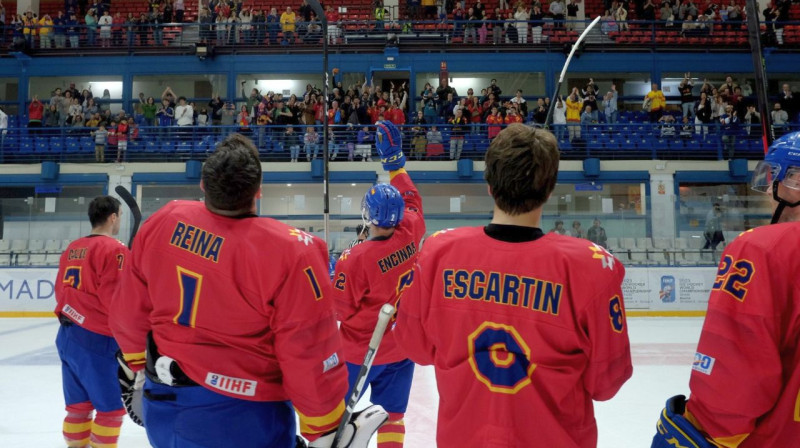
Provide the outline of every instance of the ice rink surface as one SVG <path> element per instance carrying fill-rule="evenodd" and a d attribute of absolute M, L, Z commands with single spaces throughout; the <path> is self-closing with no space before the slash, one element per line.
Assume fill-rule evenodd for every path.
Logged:
<path fill-rule="evenodd" d="M 668 397 L 679 393 L 688 395 L 688 382 L 694 353 L 702 325 L 702 318 L 628 318 L 634 369 L 633 376 L 612 400 L 595 404 L 599 433 L 599 448 L 649 448 L 659 413 Z M 61 424 L 64 417 L 60 365 L 54 342 L 58 326 L 56 319 L 34 318 L 0 318 L 0 447 L 60 448 L 65 446 L 61 434 Z M 406 448 L 429 448 L 434 446 L 438 397 L 432 367 L 419 367 L 416 372 L 406 419 Z M 144 430 L 126 419 L 119 442 L 119 448 L 149 447 Z"/>

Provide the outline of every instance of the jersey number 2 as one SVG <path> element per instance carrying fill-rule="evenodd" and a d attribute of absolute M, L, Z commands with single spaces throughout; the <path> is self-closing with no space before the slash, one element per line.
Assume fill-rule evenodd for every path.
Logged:
<path fill-rule="evenodd" d="M 77 266 L 71 266 L 66 268 L 64 272 L 64 276 L 62 280 L 63 283 L 68 284 L 75 289 L 80 289 L 81 283 L 81 267 Z"/>
<path fill-rule="evenodd" d="M 179 309 L 172 321 L 176 324 L 193 328 L 195 327 L 197 312 L 202 285 L 203 277 L 202 275 L 191 271 L 177 265 L 177 272 L 180 290 L 179 305 Z"/>
<path fill-rule="evenodd" d="M 488 387 L 490 391 L 497 393 L 514 394 L 531 383 L 531 377 L 536 365 L 530 361 L 530 349 L 517 331 L 513 326 L 491 322 L 484 322 L 468 337 L 469 359 L 470 365 L 477 379 Z"/>
<path fill-rule="evenodd" d="M 734 260 L 730 255 L 726 255 L 721 261 L 712 290 L 720 290 L 729 294 L 740 301 L 744 301 L 746 295 L 748 291 L 747 285 L 749 284 L 755 271 L 753 263 L 744 259 Z"/>

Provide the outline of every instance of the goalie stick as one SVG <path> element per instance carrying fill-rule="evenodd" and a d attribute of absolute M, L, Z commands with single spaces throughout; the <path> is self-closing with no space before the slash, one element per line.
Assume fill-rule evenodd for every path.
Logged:
<path fill-rule="evenodd" d="M 384 304 L 380 311 L 377 323 L 369 343 L 367 352 L 358 374 L 351 394 L 347 401 L 345 410 L 330 448 L 337 448 L 346 426 L 362 393 L 366 379 L 371 367 L 388 324 L 395 312 L 395 308 L 390 304 Z"/>
<path fill-rule="evenodd" d="M 600 21 L 601 17 L 597 16 L 585 29 L 573 45 L 563 67 L 558 80 L 556 89 L 551 100 L 550 107 L 549 107 L 545 122 L 545 128 L 549 128 L 557 99 L 569 65 L 573 56 L 583 41 L 596 24 Z"/>
<path fill-rule="evenodd" d="M 130 235 L 128 249 L 132 248 L 133 241 L 135 236 L 138 231 L 142 218 L 141 211 L 135 199 L 127 188 L 121 185 L 115 186 L 115 191 L 126 204 L 130 210 L 134 220 Z"/>

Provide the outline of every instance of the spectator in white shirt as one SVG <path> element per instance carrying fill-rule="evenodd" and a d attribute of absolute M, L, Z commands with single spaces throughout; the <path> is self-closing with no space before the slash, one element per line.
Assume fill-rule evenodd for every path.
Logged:
<path fill-rule="evenodd" d="M 178 101 L 178 105 L 175 109 L 175 114 L 176 124 L 179 126 L 189 126 L 193 125 L 194 112 L 191 105 L 187 105 L 185 97 L 179 97 Z"/>

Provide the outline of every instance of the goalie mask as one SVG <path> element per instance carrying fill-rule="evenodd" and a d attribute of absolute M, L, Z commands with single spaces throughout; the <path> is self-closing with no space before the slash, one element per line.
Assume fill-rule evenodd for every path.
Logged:
<path fill-rule="evenodd" d="M 756 191 L 767 193 L 772 189 L 772 197 L 778 204 L 771 221 L 774 225 L 778 221 L 782 212 L 785 207 L 795 207 L 800 205 L 800 201 L 789 202 L 779 196 L 779 183 L 786 188 L 800 191 L 800 132 L 794 132 L 777 139 L 771 146 L 764 160 L 758 163 L 754 171 L 751 181 L 751 188 Z"/>
<path fill-rule="evenodd" d="M 405 204 L 401 194 L 397 188 L 389 184 L 383 183 L 379 183 L 370 188 L 365 195 L 362 204 L 362 216 L 365 221 L 371 225 L 386 228 L 396 227 L 403 219 Z"/>

